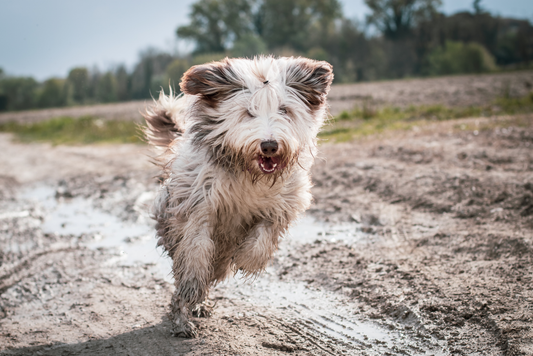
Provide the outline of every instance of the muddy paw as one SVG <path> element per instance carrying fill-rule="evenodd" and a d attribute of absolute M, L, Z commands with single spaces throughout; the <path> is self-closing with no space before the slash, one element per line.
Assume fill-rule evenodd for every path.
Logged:
<path fill-rule="evenodd" d="M 184 323 L 180 323 L 179 325 L 175 324 L 173 324 L 171 332 L 172 332 L 173 336 L 177 337 L 186 338 L 196 338 L 198 335 L 197 329 L 195 325 L 191 322 L 186 322 Z"/>
<path fill-rule="evenodd" d="M 213 312 L 214 305 L 211 305 L 205 302 L 198 304 L 191 310 L 192 315 L 195 317 L 199 317 L 203 318 L 210 317 L 212 314 L 212 310 Z"/>

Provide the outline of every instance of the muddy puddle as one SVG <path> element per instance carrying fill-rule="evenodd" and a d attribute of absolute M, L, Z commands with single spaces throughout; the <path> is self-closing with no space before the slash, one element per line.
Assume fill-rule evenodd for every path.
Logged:
<path fill-rule="evenodd" d="M 281 262 L 305 244 L 322 243 L 341 243 L 351 246 L 369 243 L 374 237 L 363 232 L 361 224 L 357 223 L 331 224 L 317 221 L 311 217 L 305 216 L 295 223 L 281 243 L 274 262 L 263 275 L 252 281 L 243 280 L 237 275 L 214 288 L 211 294 L 232 300 L 237 310 L 266 310 L 271 318 L 277 319 L 281 328 L 285 328 L 310 340 L 326 352 L 330 347 L 324 345 L 335 345 L 334 350 L 350 354 L 356 350 L 367 350 L 368 354 L 379 355 L 392 351 L 402 350 L 414 355 L 445 355 L 438 351 L 442 347 L 437 339 L 421 342 L 404 329 L 362 318 L 359 306 L 341 290 L 330 291 L 299 281 L 286 281 L 279 278 Z M 92 249 L 110 250 L 109 264 L 150 266 L 154 276 L 172 283 L 170 259 L 164 256 L 162 249 L 155 247 L 154 228 L 147 212 L 149 203 L 153 196 L 149 191 L 139 195 L 137 211 L 139 216 L 133 221 L 126 221 L 96 207 L 92 199 L 78 196 L 72 198 L 58 197 L 56 187 L 41 185 L 21 192 L 19 198 L 35 206 L 41 216 L 40 227 L 44 233 L 70 237 L 72 242 Z M 24 217 L 30 213 L 21 211 L 4 213 Z M 215 309 L 214 317 L 238 318 L 240 313 L 231 316 L 219 315 Z"/>

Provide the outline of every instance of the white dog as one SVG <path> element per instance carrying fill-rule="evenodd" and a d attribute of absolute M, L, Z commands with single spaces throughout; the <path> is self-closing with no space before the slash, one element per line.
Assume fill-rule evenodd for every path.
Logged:
<path fill-rule="evenodd" d="M 189 319 L 192 313 L 202 317 L 209 314 L 204 302 L 209 288 L 239 270 L 246 276 L 255 276 L 264 270 L 278 245 L 278 241 L 298 215 L 308 208 L 311 201 L 309 172 L 316 150 L 316 136 L 326 117 L 326 96 L 333 78 L 332 67 L 328 63 L 299 58 L 258 57 L 253 59 L 230 59 L 192 67 L 184 74 L 180 87 L 184 95 L 179 97 L 160 95 L 159 99 L 145 115 L 147 127 L 145 133 L 149 142 L 164 151 L 158 159 L 163 171 L 161 191 L 154 205 L 153 215 L 157 223 L 158 244 L 163 246 L 173 260 L 173 270 L 176 290 L 171 303 L 171 318 L 175 336 L 196 337 L 196 329 Z"/>

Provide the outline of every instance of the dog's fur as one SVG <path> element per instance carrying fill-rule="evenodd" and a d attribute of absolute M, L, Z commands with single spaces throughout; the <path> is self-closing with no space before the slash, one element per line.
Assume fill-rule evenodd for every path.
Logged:
<path fill-rule="evenodd" d="M 172 258 L 176 290 L 171 303 L 171 316 L 174 334 L 186 337 L 196 337 L 195 327 L 189 320 L 191 313 L 204 314 L 203 304 L 209 287 L 240 270 L 246 276 L 254 276 L 263 271 L 278 245 L 278 241 L 298 215 L 308 208 L 311 201 L 309 171 L 316 153 L 316 136 L 326 117 L 326 98 L 333 76 L 329 63 L 300 58 L 257 57 L 253 59 L 230 59 L 192 67 L 184 74 L 180 87 L 184 95 L 176 97 L 162 93 L 154 106 L 145 113 L 146 125 L 145 135 L 149 143 L 162 150 L 159 160 L 163 172 L 161 177 L 162 185 L 152 213 L 157 223 L 158 245 L 162 245 Z"/>

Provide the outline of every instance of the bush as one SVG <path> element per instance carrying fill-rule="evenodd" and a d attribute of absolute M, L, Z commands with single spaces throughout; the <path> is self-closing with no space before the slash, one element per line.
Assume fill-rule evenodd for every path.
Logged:
<path fill-rule="evenodd" d="M 452 74 L 475 73 L 489 72 L 497 69 L 494 58 L 483 46 L 477 43 L 466 43 L 447 41 L 443 48 L 438 48 L 430 52 L 427 58 L 427 63 L 426 74 L 431 75 L 447 75 Z"/>

